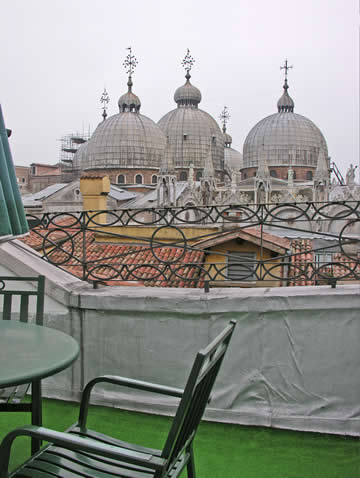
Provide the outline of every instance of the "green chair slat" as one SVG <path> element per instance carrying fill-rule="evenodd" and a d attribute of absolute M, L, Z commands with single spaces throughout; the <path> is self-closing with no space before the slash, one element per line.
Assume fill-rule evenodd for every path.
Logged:
<path fill-rule="evenodd" d="M 104 463 L 101 457 L 86 459 L 86 457 L 81 457 L 81 453 L 74 453 L 72 457 L 64 457 L 51 453 L 51 447 L 47 452 L 41 455 L 41 460 L 47 463 L 55 465 L 62 469 L 69 469 L 81 476 L 83 475 L 88 476 L 93 476 L 97 478 L 116 478 L 120 477 L 127 478 L 132 478 L 136 475 L 136 478 L 150 478 L 153 476 L 153 472 L 145 473 L 143 471 L 133 468 L 132 469 L 125 466 L 115 466 Z"/>
<path fill-rule="evenodd" d="M 53 453 L 64 458 L 67 458 L 81 464 L 87 464 L 93 467 L 99 467 L 103 471 L 108 471 L 114 473 L 117 471 L 121 476 L 122 470 L 128 470 L 126 471 L 132 470 L 146 472 L 145 477 L 150 477 L 154 474 L 144 468 L 130 464 L 125 464 L 120 470 L 119 466 L 119 462 L 110 458 L 104 457 L 94 457 L 94 455 L 87 454 L 86 452 L 80 452 L 54 446 L 51 446 L 48 450 L 49 453 Z M 131 474 L 127 476 L 132 476 Z"/>
<path fill-rule="evenodd" d="M 20 321 L 23 322 L 28 322 L 29 308 L 29 296 L 27 295 L 22 295 L 20 301 Z"/>
<path fill-rule="evenodd" d="M 11 319 L 12 301 L 12 295 L 6 295 L 8 294 L 4 295 L 3 312 L 3 320 L 9 320 Z"/>

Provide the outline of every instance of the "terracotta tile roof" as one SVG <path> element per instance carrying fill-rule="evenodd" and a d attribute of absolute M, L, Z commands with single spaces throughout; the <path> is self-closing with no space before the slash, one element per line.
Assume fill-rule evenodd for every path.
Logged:
<path fill-rule="evenodd" d="M 101 281 L 108 285 L 130 285 L 137 286 L 144 285 L 162 287 L 203 287 L 203 274 L 202 265 L 205 259 L 205 249 L 217 243 L 232 239 L 235 231 L 223 233 L 219 236 L 194 244 L 195 250 L 187 250 L 184 254 L 183 249 L 169 246 L 154 248 L 154 255 L 148 246 L 125 245 L 110 243 L 99 243 L 95 241 L 95 233 L 87 230 L 84 237 L 86 249 L 87 274 L 85 278 L 90 281 Z M 290 286 L 303 286 L 327 283 L 327 278 L 341 278 L 347 275 L 346 280 L 354 280 L 360 276 L 360 264 L 341 253 L 333 253 L 333 261 L 339 263 L 321 268 L 321 274 L 315 272 L 315 254 L 311 239 L 296 239 L 291 241 L 263 232 L 263 237 L 267 244 L 276 240 L 280 249 L 291 252 L 288 276 Z M 83 236 L 79 233 L 78 224 L 72 229 L 75 220 L 71 218 L 65 221 L 60 218 L 56 223 L 49 225 L 47 229 L 36 228 L 21 240 L 31 247 L 38 250 L 42 249 L 44 240 L 48 241 L 47 256 L 48 260 L 83 280 Z M 261 233 L 259 228 L 245 228 L 242 233 L 243 238 L 251 236 L 253 240 L 259 241 Z M 121 277 L 116 280 L 117 270 L 122 272 Z"/>
<path fill-rule="evenodd" d="M 289 278 L 294 280 L 289 282 L 289 286 L 294 286 L 315 285 L 313 264 L 314 264 L 315 258 L 312 241 L 308 239 L 294 239 L 292 243 L 291 257 L 288 275 Z"/>
<path fill-rule="evenodd" d="M 91 231 L 85 231 L 86 262 L 87 266 L 86 279 L 90 281 L 100 281 L 109 285 L 144 285 L 162 287 L 198 287 L 200 275 L 202 271 L 201 267 L 205 255 L 203 251 L 184 251 L 180 248 L 172 247 L 162 247 L 154 248 L 154 254 L 148 246 L 125 245 L 110 243 L 95 243 L 95 234 Z M 47 256 L 49 261 L 61 267 L 65 270 L 82 279 L 83 275 L 82 261 L 83 257 L 83 236 L 77 233 L 75 229 L 66 228 L 62 231 L 52 228 L 54 230 L 31 231 L 29 237 L 23 239 L 25 243 L 36 249 L 42 248 L 44 235 L 54 243 L 53 250 L 48 249 Z M 116 281 L 117 271 L 122 271 L 122 276 Z M 125 282 L 121 277 L 126 277 Z"/>

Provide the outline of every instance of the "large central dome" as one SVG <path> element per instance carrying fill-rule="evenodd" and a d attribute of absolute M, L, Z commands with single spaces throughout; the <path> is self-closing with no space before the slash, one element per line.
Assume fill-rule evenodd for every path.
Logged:
<path fill-rule="evenodd" d="M 198 108 L 201 98 L 201 91 L 190 83 L 190 68 L 187 66 L 186 83 L 175 90 L 174 99 L 177 104 L 177 108 L 171 111 L 161 118 L 158 125 L 167 137 L 174 157 L 174 165 L 176 169 L 184 169 L 188 170 L 191 165 L 201 173 L 205 166 L 205 159 L 211 154 L 214 169 L 219 177 L 224 168 L 224 142 L 223 135 L 216 121 L 206 112 Z"/>

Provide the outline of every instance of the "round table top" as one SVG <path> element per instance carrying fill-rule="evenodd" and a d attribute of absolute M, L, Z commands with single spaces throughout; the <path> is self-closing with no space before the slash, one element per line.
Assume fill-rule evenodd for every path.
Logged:
<path fill-rule="evenodd" d="M 13 320 L 0 320 L 0 388 L 26 383 L 53 375 L 67 368 L 77 357 L 79 353 L 79 347 L 77 342 L 70 336 L 60 331 L 46 327 L 27 323 L 23 323 Z"/>

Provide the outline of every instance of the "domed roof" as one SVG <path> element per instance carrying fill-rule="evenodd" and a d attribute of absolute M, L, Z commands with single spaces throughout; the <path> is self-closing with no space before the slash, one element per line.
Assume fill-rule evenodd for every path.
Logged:
<path fill-rule="evenodd" d="M 284 87 L 283 85 L 284 90 L 283 94 L 277 102 L 278 112 L 293 112 L 294 110 L 294 102 L 287 92 L 288 87 L 287 80 L 286 78 L 285 80 Z"/>
<path fill-rule="evenodd" d="M 201 102 L 202 96 L 200 91 L 197 87 L 193 86 L 190 82 L 190 76 L 189 72 L 186 76 L 187 80 L 185 84 L 177 89 L 174 95 L 174 99 L 178 106 L 186 106 L 190 105 L 197 106 Z"/>
<path fill-rule="evenodd" d="M 83 170 L 82 163 L 86 160 L 87 152 L 89 141 L 86 141 L 86 142 L 80 145 L 75 154 L 73 160 L 73 169 L 77 171 L 82 170 Z"/>
<path fill-rule="evenodd" d="M 87 146 L 84 152 L 79 150 L 76 156 L 76 161 L 80 161 L 82 170 L 130 167 L 147 167 L 156 168 L 160 167 L 161 161 L 165 151 L 166 145 L 166 138 L 164 134 L 154 121 L 140 113 L 127 111 L 112 116 L 99 124 L 91 138 L 86 144 Z"/>
<path fill-rule="evenodd" d="M 178 107 L 165 115 L 159 120 L 158 125 L 167 137 L 174 159 L 173 163 L 175 168 L 189 168 L 191 164 L 198 169 L 204 169 L 206 161 L 210 153 L 214 170 L 223 170 L 224 150 L 224 141 L 222 133 L 216 121 L 206 112 L 198 108 L 201 98 L 201 91 L 190 83 L 190 71 L 195 61 L 188 50 L 182 64 L 186 71 L 186 83 L 175 91 L 174 99 Z"/>
<path fill-rule="evenodd" d="M 224 168 L 230 173 L 233 171 L 239 171 L 242 169 L 243 165 L 243 157 L 241 153 L 234 149 L 230 147 L 226 147 L 224 150 Z"/>
<path fill-rule="evenodd" d="M 118 104 L 120 112 L 132 111 L 136 111 L 138 112 L 140 110 L 141 104 L 139 97 L 132 92 L 132 87 L 133 85 L 131 76 L 129 76 L 129 79 L 127 84 L 128 86 L 128 92 L 121 96 L 118 101 Z"/>
<path fill-rule="evenodd" d="M 316 167 L 319 153 L 322 149 L 327 158 L 328 153 L 326 141 L 319 128 L 309 119 L 301 115 L 294 113 L 294 102 L 287 92 L 288 86 L 285 80 L 284 93 L 277 103 L 278 109 L 278 113 L 266 117 L 257 123 L 250 131 L 245 140 L 243 150 L 243 168 L 258 167 L 259 163 L 265 156 L 269 166 L 299 166 Z"/>
<path fill-rule="evenodd" d="M 230 146 L 232 142 L 232 138 L 231 135 L 230 135 L 223 130 L 223 134 L 224 142 L 225 146 L 231 147 Z"/>
<path fill-rule="evenodd" d="M 174 166 L 177 168 L 189 168 L 192 162 L 195 168 L 205 168 L 205 160 L 209 153 L 210 147 L 212 152 L 213 165 L 215 169 L 223 169 L 222 164 L 224 156 L 224 141 L 222 133 L 216 121 L 207 113 L 200 109 L 189 106 L 182 106 L 171 111 L 161 118 L 158 124 L 161 129 L 167 137 L 172 149 L 174 156 Z"/>

